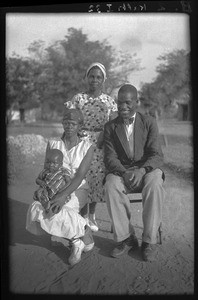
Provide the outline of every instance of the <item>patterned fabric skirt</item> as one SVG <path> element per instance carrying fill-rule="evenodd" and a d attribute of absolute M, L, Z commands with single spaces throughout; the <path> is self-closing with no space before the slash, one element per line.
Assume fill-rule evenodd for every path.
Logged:
<path fill-rule="evenodd" d="M 100 149 L 96 147 L 94 153 L 94 158 L 91 165 L 90 169 L 87 174 L 87 181 L 89 185 L 90 189 L 90 191 L 88 197 L 89 202 L 104 202 L 104 188 L 103 183 L 105 176 L 105 167 L 103 159 L 104 159 L 104 154 L 103 149 Z M 89 136 L 91 141 L 94 145 L 96 145 L 97 139 L 99 132 L 89 132 Z"/>

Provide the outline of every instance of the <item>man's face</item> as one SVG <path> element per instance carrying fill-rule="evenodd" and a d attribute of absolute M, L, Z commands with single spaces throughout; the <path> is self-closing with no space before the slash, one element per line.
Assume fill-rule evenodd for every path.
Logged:
<path fill-rule="evenodd" d="M 136 112 L 137 106 L 137 97 L 136 93 L 128 92 L 125 92 L 118 94 L 118 103 L 117 101 L 118 109 L 118 114 L 124 119 L 122 120 L 127 120 Z"/>

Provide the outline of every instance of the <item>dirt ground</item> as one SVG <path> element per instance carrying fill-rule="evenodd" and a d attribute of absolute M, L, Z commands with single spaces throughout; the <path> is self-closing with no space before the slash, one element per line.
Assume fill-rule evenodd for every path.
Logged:
<path fill-rule="evenodd" d="M 104 295 L 192 295 L 194 291 L 194 204 L 193 185 L 190 181 L 186 181 L 167 172 L 165 185 L 166 195 L 163 210 L 163 244 L 159 245 L 156 260 L 152 263 L 142 261 L 140 249 L 125 255 L 118 259 L 111 258 L 109 254 L 114 245 L 110 228 L 110 221 L 105 203 L 98 204 L 96 214 L 100 230 L 94 234 L 95 246 L 93 250 L 83 255 L 80 263 L 72 267 L 68 265 L 69 250 L 61 245 L 57 247 L 51 246 L 49 235 L 36 237 L 25 230 L 26 211 L 32 200 L 32 195 L 36 187 L 34 182 L 42 163 L 38 161 L 25 166 L 23 173 L 14 184 L 9 186 L 9 213 L 10 231 L 9 254 L 10 266 L 9 270 L 10 276 L 9 286 L 12 293 L 17 294 L 76 294 L 83 295 L 87 294 Z M 134 217 L 134 224 L 139 242 L 141 246 L 142 223 L 141 216 L 141 203 L 130 204 Z"/>

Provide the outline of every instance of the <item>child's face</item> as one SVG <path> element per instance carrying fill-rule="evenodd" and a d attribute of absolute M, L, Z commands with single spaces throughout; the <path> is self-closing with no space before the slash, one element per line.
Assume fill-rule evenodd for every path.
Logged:
<path fill-rule="evenodd" d="M 63 162 L 62 157 L 58 156 L 60 155 L 55 155 L 53 156 L 47 157 L 46 163 L 47 163 L 48 168 L 51 172 L 55 172 L 56 171 L 62 166 Z"/>
<path fill-rule="evenodd" d="M 137 97 L 135 93 L 129 92 L 125 92 L 118 94 L 118 103 L 117 101 L 118 107 L 118 112 L 120 116 L 124 119 L 128 119 L 136 112 L 137 106 Z"/>
<path fill-rule="evenodd" d="M 70 137 L 73 136 L 77 135 L 79 128 L 79 124 L 77 120 L 73 120 L 65 119 L 62 124 L 63 124 L 64 131 L 66 136 Z"/>

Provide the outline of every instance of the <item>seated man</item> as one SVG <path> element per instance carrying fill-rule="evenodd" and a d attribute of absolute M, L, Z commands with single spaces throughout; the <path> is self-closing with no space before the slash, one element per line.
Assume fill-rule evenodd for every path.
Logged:
<path fill-rule="evenodd" d="M 142 192 L 143 211 L 142 215 L 143 221 L 143 229 L 141 250 L 142 252 L 143 260 L 148 261 L 154 260 L 157 240 L 157 234 L 162 218 L 162 206 L 164 195 L 163 182 L 165 178 L 162 167 L 163 163 L 163 155 L 161 149 L 157 125 L 155 119 L 137 112 L 137 90 L 133 85 L 125 84 L 118 90 L 118 117 L 115 119 L 106 123 L 104 130 L 104 161 L 107 171 L 105 186 L 105 196 L 108 210 L 112 223 L 114 235 L 114 239 L 118 242 L 116 246 L 112 251 L 111 256 L 118 257 L 130 249 L 138 247 L 138 241 L 133 227 L 131 222 L 132 220 L 130 202 L 127 195 L 129 193 L 140 191 Z"/>

